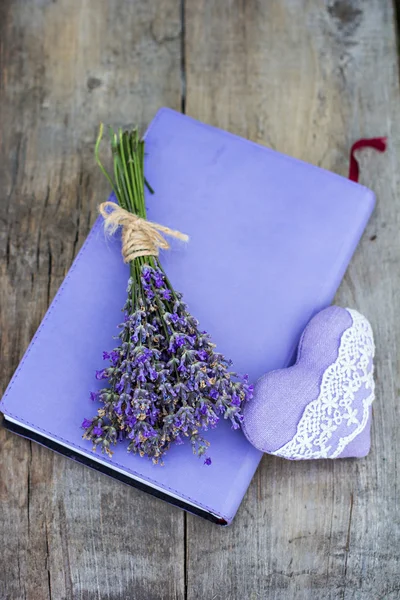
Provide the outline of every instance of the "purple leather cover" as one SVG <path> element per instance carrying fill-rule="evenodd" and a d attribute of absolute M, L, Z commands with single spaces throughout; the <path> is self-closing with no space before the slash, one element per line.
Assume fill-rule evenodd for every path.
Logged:
<path fill-rule="evenodd" d="M 211 334 L 219 350 L 232 359 L 236 370 L 248 374 L 253 382 L 268 370 L 280 368 L 290 363 L 302 330 L 315 313 L 330 304 L 373 208 L 374 196 L 370 190 L 336 175 L 199 122 L 168 109 L 161 109 L 146 133 L 146 175 L 156 194 L 147 198 L 149 219 L 190 234 L 188 245 L 172 242 L 172 249 L 163 255 L 162 262 L 174 286 L 183 293 L 191 311 Z M 5 414 L 46 437 L 61 441 L 92 458 L 91 444 L 82 439 L 81 421 L 92 415 L 95 409 L 88 392 L 102 385 L 94 379 L 95 370 L 102 367 L 102 351 L 112 349 L 126 294 L 128 269 L 120 257 L 120 239 L 106 239 L 100 218 L 94 226 L 48 311 L 6 391 L 0 407 Z M 209 467 L 192 454 L 189 444 L 173 447 L 167 456 L 164 467 L 154 466 L 149 460 L 127 454 L 125 445 L 118 445 L 112 459 L 99 455 L 105 465 L 135 475 L 209 511 L 229 523 L 234 516 L 262 455 L 246 439 L 241 431 L 233 431 L 225 421 L 208 434 L 212 463 Z"/>

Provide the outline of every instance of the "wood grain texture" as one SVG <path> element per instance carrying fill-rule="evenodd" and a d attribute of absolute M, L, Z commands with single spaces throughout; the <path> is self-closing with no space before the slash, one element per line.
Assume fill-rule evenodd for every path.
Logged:
<path fill-rule="evenodd" d="M 0 600 L 154 600 L 158 599 L 219 600 L 393 600 L 400 597 L 400 532 L 397 454 L 399 450 L 399 358 L 400 326 L 397 318 L 400 283 L 399 192 L 399 93 L 394 14 L 391 0 L 217 0 L 114 0 L 2 0 L 0 6 L 0 393 L 5 387 L 94 220 L 96 206 L 106 191 L 91 154 L 99 121 L 127 125 L 138 121 L 145 126 L 160 105 L 186 109 L 189 114 L 346 176 L 350 143 L 360 136 L 389 135 L 390 145 L 386 156 L 367 151 L 360 157 L 363 182 L 377 191 L 377 208 L 336 298 L 340 304 L 356 307 L 370 317 L 377 340 L 377 400 L 374 411 L 372 454 L 367 459 L 295 464 L 265 456 L 233 525 L 225 530 L 182 512 L 4 431 L 0 430 Z"/>
<path fill-rule="evenodd" d="M 398 67 L 393 6 L 388 0 L 328 0 L 222 1 L 186 0 L 186 111 L 195 117 L 344 175 L 348 168 L 348 149 L 356 138 L 388 134 L 390 147 L 386 156 L 367 151 L 360 158 L 363 182 L 377 191 L 377 208 L 337 295 L 338 304 L 357 308 L 368 316 L 376 333 L 377 355 L 376 365 L 377 399 L 374 410 L 372 453 L 366 459 L 293 463 L 265 456 L 231 529 L 219 529 L 188 516 L 187 532 L 188 598 L 295 600 L 331 599 L 386 600 L 400 598 L 400 558 L 399 473 L 397 457 L 400 449 L 399 425 L 399 360 L 400 328 L 398 316 L 400 280 L 399 193 L 399 147 L 400 137 Z"/>
<path fill-rule="evenodd" d="M 166 0 L 156 3 L 125 0 L 33 0 L 29 2 L 5 0 L 0 4 L 0 62 L 1 84 L 0 107 L 0 323 L 1 336 L 0 384 L 2 392 L 95 219 L 96 207 L 108 191 L 93 160 L 93 148 L 100 120 L 116 125 L 147 124 L 161 105 L 181 106 L 180 55 L 180 6 L 178 0 Z M 1 430 L 0 439 L 0 600 L 102 600 L 182 598 L 184 593 L 184 515 L 178 510 Z"/>

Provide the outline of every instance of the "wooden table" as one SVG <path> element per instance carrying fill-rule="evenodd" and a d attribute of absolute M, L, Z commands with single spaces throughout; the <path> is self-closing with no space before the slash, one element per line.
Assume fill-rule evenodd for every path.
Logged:
<path fill-rule="evenodd" d="M 389 149 L 385 156 L 367 150 L 361 155 L 362 182 L 377 191 L 377 207 L 339 291 L 337 303 L 357 308 L 371 319 L 377 341 L 376 388 L 371 454 L 365 460 L 324 461 L 296 464 L 265 456 L 231 528 L 220 528 L 101 475 L 16 436 L 0 430 L 0 600 L 170 600 L 294 600 L 332 599 L 393 600 L 400 597 L 399 431 L 400 427 L 399 376 L 400 315 L 399 82 L 395 10 L 391 0 L 158 0 L 3 0 L 0 4 L 0 187 L 0 262 L 1 390 L 5 387 L 95 219 L 97 204 L 105 198 L 104 181 L 93 161 L 93 147 L 99 121 L 125 126 L 137 121 L 144 127 L 162 104 L 346 176 L 350 143 L 360 137 L 389 135 Z"/>

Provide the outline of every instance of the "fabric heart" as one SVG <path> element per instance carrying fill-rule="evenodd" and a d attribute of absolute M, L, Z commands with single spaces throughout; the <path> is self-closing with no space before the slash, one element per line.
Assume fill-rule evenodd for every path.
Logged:
<path fill-rule="evenodd" d="M 374 350 L 373 334 L 368 320 L 355 310 L 332 306 L 317 314 L 308 324 L 300 340 L 296 364 L 291 367 L 271 372 L 261 377 L 256 384 L 252 401 L 245 407 L 243 429 L 248 440 L 259 450 L 291 460 L 326 458 L 362 457 L 368 454 L 370 447 L 371 406 L 374 396 L 373 362 Z"/>

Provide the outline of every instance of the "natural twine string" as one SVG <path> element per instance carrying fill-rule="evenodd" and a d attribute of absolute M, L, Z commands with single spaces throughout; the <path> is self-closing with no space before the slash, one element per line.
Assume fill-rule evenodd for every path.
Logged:
<path fill-rule="evenodd" d="M 166 235 L 187 242 L 189 238 L 184 234 L 159 224 L 144 219 L 126 210 L 114 202 L 109 201 L 101 203 L 98 210 L 104 219 L 104 227 L 107 233 L 114 234 L 120 225 L 122 229 L 122 255 L 125 263 L 128 263 L 141 256 L 158 256 L 160 249 L 169 249 L 170 245 L 164 237 Z"/>

